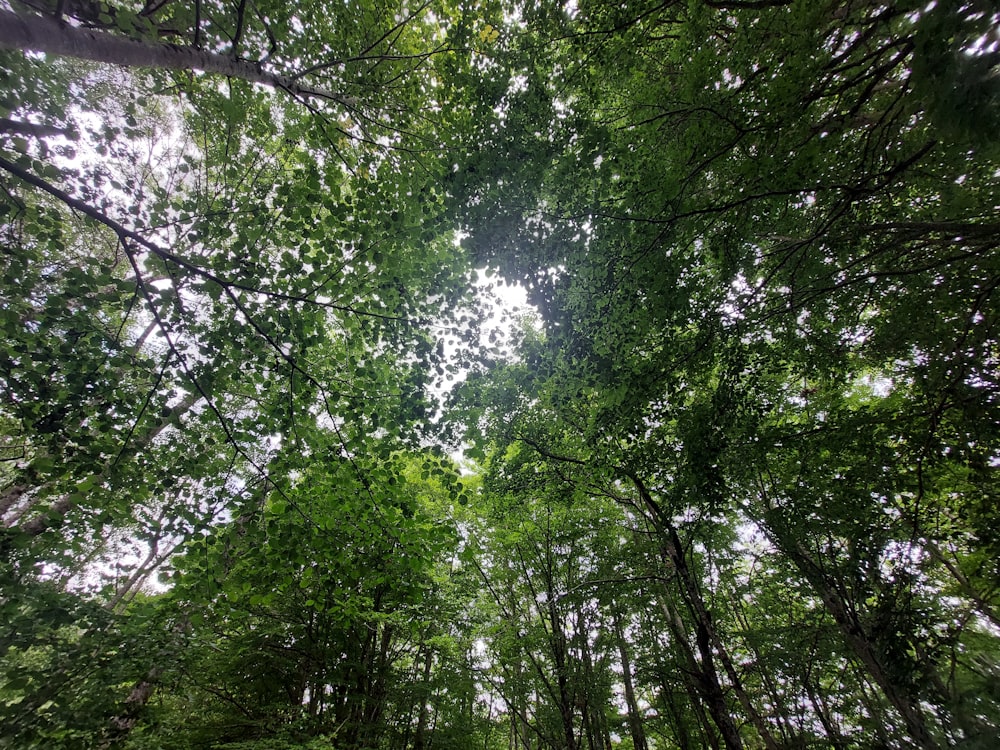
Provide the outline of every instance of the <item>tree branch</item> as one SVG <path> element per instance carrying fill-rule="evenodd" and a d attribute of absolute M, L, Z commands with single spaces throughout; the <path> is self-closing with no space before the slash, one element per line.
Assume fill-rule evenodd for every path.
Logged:
<path fill-rule="evenodd" d="M 192 46 L 159 43 L 129 38 L 101 31 L 69 26 L 50 17 L 31 14 L 23 15 L 0 9 L 0 48 L 14 49 L 66 56 L 129 67 L 185 71 L 199 70 L 208 73 L 238 78 L 288 92 L 294 96 L 334 101 L 353 108 L 358 105 L 354 100 L 326 90 L 300 85 L 295 78 L 265 71 L 260 64 L 198 49 Z"/>
<path fill-rule="evenodd" d="M 122 240 L 136 243 L 150 253 L 220 287 L 228 293 L 235 289 L 264 295 L 273 299 L 309 304 L 324 308 L 385 321 L 408 323 L 416 322 L 406 317 L 359 310 L 352 307 L 301 296 L 279 292 L 221 277 L 150 241 L 137 232 L 126 227 L 102 212 L 12 162 L 0 157 L 0 169 L 4 169 L 23 181 L 40 189 L 56 198 L 71 208 L 108 227 Z"/>

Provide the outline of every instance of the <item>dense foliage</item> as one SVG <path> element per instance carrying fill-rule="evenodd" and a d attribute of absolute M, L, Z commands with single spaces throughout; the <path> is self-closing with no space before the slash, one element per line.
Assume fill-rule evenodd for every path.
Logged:
<path fill-rule="evenodd" d="M 352 2 L 11 0 L 0 7 L 0 748 L 259 748 L 559 750 L 993 748 L 1000 742 L 1000 386 L 997 291 L 1000 282 L 1000 15 L 989 1 L 735 0 L 592 2 Z M 500 309 L 493 278 L 521 288 L 529 305 Z"/>

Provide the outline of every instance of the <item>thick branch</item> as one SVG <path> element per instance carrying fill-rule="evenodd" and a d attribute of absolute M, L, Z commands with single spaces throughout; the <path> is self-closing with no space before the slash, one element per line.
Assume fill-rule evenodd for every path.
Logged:
<path fill-rule="evenodd" d="M 64 136 L 70 138 L 72 135 L 68 130 L 54 126 L 43 125 L 24 121 L 15 120 L 8 118 L 0 118 L 0 132 L 11 133 L 37 138 Z"/>
<path fill-rule="evenodd" d="M 355 103 L 349 98 L 320 89 L 301 85 L 294 78 L 264 71 L 259 64 L 198 49 L 192 46 L 154 42 L 68 25 L 50 17 L 32 14 L 19 14 L 6 10 L 0 10 L 0 48 L 17 49 L 78 58 L 128 67 L 186 71 L 196 70 L 236 78 L 286 91 L 295 97 L 316 98 L 339 102 L 353 108 Z"/>

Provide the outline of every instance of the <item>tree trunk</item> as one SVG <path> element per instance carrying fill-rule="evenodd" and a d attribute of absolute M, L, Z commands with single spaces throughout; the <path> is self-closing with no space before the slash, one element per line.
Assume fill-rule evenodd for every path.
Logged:
<path fill-rule="evenodd" d="M 0 132 L 14 133 L 39 139 L 47 137 L 61 137 L 71 138 L 73 134 L 69 131 L 62 128 L 6 118 L 0 118 Z"/>
<path fill-rule="evenodd" d="M 714 628 L 697 583 L 687 563 L 682 543 L 670 519 L 652 496 L 642 479 L 635 472 L 623 471 L 636 488 L 660 541 L 660 551 L 666 565 L 673 569 L 681 598 L 694 620 L 698 659 L 694 657 L 690 644 L 684 637 L 682 641 L 695 674 L 698 691 L 719 731 L 728 750 L 742 750 L 743 746 L 738 727 L 725 699 L 725 693 L 716 670 L 713 641 L 718 642 L 718 636 L 714 634 Z M 664 607 L 669 619 L 676 625 L 675 637 L 679 639 L 685 634 L 686 629 L 676 608 L 667 606 L 665 599 Z"/>
<path fill-rule="evenodd" d="M 430 680 L 432 661 L 432 654 L 430 648 L 424 647 L 422 671 L 422 679 L 418 689 L 418 697 L 419 703 L 417 724 L 414 739 L 414 750 L 425 750 L 426 744 L 426 732 L 428 721 L 428 704 Z"/>
<path fill-rule="evenodd" d="M 730 682 L 733 690 L 745 713 L 761 737 L 767 750 L 779 750 L 779 746 L 768 727 L 745 691 L 726 648 L 719 635 L 694 577 L 688 566 L 680 539 L 674 527 L 668 524 L 661 527 L 661 533 L 665 538 L 665 554 L 673 566 L 681 582 L 689 609 L 696 622 L 699 647 L 703 667 L 709 665 L 714 673 L 714 657 L 717 655 Z"/>
<path fill-rule="evenodd" d="M 569 668 L 567 643 L 562 621 L 556 605 L 556 595 L 552 588 L 551 576 L 547 576 L 548 607 L 551 629 L 550 639 L 556 674 L 556 681 L 558 688 L 559 707 L 566 750 L 576 750 L 577 745 L 574 727 L 574 703 L 569 686 Z"/>
<path fill-rule="evenodd" d="M 112 718 L 105 739 L 101 744 L 101 748 L 108 748 L 124 740 L 132 730 L 138 722 L 141 710 L 148 702 L 154 693 L 160 676 L 160 671 L 158 667 L 153 667 L 145 678 L 136 683 L 125 700 L 122 710 Z"/>
<path fill-rule="evenodd" d="M 808 674 L 803 681 L 804 687 L 815 715 L 819 720 L 834 750 L 844 750 L 848 745 L 831 713 L 817 690 L 813 688 Z"/>
<path fill-rule="evenodd" d="M 600 684 L 590 639 L 591 628 L 582 606 L 577 606 L 576 614 L 575 640 L 583 670 L 583 680 L 578 682 L 576 692 L 577 703 L 581 711 L 589 748 L 593 750 L 611 750 L 612 745 L 605 712 L 606 701 L 596 694 L 594 686 Z"/>
<path fill-rule="evenodd" d="M 622 671 L 622 678 L 626 703 L 628 711 L 628 723 L 635 750 L 648 750 L 642 719 L 635 694 L 631 664 L 628 651 L 628 645 L 625 639 L 624 632 L 620 616 L 616 613 L 613 620 L 614 633 L 616 637 Z"/>
<path fill-rule="evenodd" d="M 16 527 L 19 532 L 30 537 L 34 537 L 59 524 L 67 513 L 76 505 L 78 495 L 66 493 L 59 496 L 48 507 L 23 521 L 19 520 L 32 510 L 31 505 L 38 494 L 55 487 L 57 482 L 50 481 L 33 488 L 22 482 L 7 488 L 0 496 L 0 525 L 7 528 Z M 134 440 L 124 456 L 131 457 L 150 444 L 175 420 L 187 413 L 201 400 L 199 394 L 190 394 L 172 408 L 169 419 L 162 419 L 145 434 Z M 93 479 L 92 486 L 99 486 L 120 456 L 107 461 Z M 28 506 L 15 516 L 4 518 L 5 514 L 29 492 Z"/>
<path fill-rule="evenodd" d="M 687 629 L 679 613 L 668 598 L 661 598 L 661 605 L 668 621 L 674 641 L 677 645 L 687 666 L 685 673 L 685 680 L 692 694 L 692 702 L 697 706 L 703 705 L 712 719 L 722 738 L 727 750 L 742 750 L 742 741 L 728 706 L 709 651 L 707 664 L 704 660 L 706 640 L 699 638 L 699 653 L 701 660 L 696 657 L 687 636 Z M 710 734 L 710 727 L 703 725 L 706 732 Z"/>
<path fill-rule="evenodd" d="M 939 750 L 939 746 L 928 730 L 923 713 L 918 704 L 911 699 L 903 685 L 899 685 L 888 673 L 877 650 L 859 617 L 839 588 L 815 562 L 800 540 L 784 539 L 776 536 L 781 544 L 782 549 L 820 596 L 845 641 L 893 707 L 903 719 L 908 733 L 916 746 L 925 750 Z"/>
<path fill-rule="evenodd" d="M 684 749 L 698 747 L 692 739 L 687 722 L 687 718 L 675 698 L 676 694 L 666 680 L 661 680 L 660 691 L 660 697 L 664 705 L 673 719 L 672 725 L 674 737 L 679 748 Z M 689 680 L 685 678 L 684 683 L 691 709 L 695 715 L 704 737 L 703 747 L 707 747 L 711 750 L 719 750 L 718 738 L 712 727 L 696 694 L 689 684 Z"/>

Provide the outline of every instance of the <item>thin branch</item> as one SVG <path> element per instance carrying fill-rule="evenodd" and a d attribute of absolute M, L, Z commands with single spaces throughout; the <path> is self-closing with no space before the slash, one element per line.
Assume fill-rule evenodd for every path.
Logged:
<path fill-rule="evenodd" d="M 233 56 L 238 56 L 238 52 L 245 26 L 245 15 L 247 0 L 240 0 L 237 10 L 236 29 L 232 39 L 231 47 Z"/>

